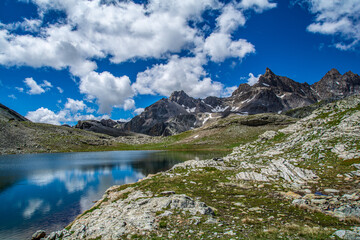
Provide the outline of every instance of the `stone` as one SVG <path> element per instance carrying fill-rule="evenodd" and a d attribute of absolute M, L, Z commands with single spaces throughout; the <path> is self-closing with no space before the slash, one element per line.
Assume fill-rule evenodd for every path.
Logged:
<path fill-rule="evenodd" d="M 37 231 L 33 234 L 31 239 L 34 240 L 40 240 L 40 239 L 45 237 L 46 236 L 46 232 L 43 230 L 39 230 Z"/>
<path fill-rule="evenodd" d="M 293 199 L 297 199 L 301 198 L 301 195 L 298 194 L 291 191 L 285 193 L 281 193 L 284 197 Z"/>
<path fill-rule="evenodd" d="M 74 222 L 70 230 L 72 233 L 70 237 L 64 237 L 63 240 L 72 239 L 82 239 L 85 235 L 87 239 L 95 239 L 100 236 L 104 239 L 118 239 L 125 235 L 134 232 L 153 231 L 158 225 L 158 221 L 163 215 L 157 216 L 156 213 L 166 210 L 163 214 L 168 216 L 172 214 L 172 210 L 176 210 L 193 215 L 214 215 L 213 210 L 204 203 L 193 199 L 183 194 L 174 194 L 158 197 L 153 197 L 153 194 L 149 192 L 145 193 L 140 191 L 132 191 L 126 199 L 122 199 L 102 206 L 84 215 L 78 220 Z M 108 198 L 111 199 L 111 194 L 116 194 L 116 192 L 110 192 Z"/>
<path fill-rule="evenodd" d="M 336 189 L 324 189 L 324 192 L 331 194 L 332 193 L 339 193 L 340 191 Z"/>
<path fill-rule="evenodd" d="M 164 191 L 159 194 L 161 195 L 166 195 L 166 196 L 175 194 L 175 192 L 173 191 Z"/>
<path fill-rule="evenodd" d="M 218 220 L 212 217 L 209 217 L 207 221 L 206 220 L 205 224 L 217 224 L 220 222 Z"/>
<path fill-rule="evenodd" d="M 332 235 L 335 236 L 341 239 L 348 240 L 360 240 L 360 235 L 357 233 L 353 231 L 347 230 L 338 230 Z"/>
<path fill-rule="evenodd" d="M 277 132 L 273 131 L 266 131 L 266 132 L 260 135 L 259 138 L 259 139 L 264 140 L 269 140 L 274 138 L 277 134 Z"/>

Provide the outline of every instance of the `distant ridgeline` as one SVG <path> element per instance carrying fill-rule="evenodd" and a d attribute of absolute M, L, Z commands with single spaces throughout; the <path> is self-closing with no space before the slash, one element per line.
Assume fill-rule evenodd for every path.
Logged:
<path fill-rule="evenodd" d="M 242 84 L 234 91 L 230 97 L 222 98 L 210 96 L 204 99 L 196 99 L 189 96 L 183 91 L 174 91 L 169 98 L 164 98 L 147 107 L 140 115 L 136 116 L 128 122 L 124 122 L 114 121 L 110 119 L 101 121 L 93 120 L 79 121 L 75 128 L 110 135 L 115 137 L 122 136 L 127 136 L 133 133 L 139 133 L 154 136 L 167 136 L 177 134 L 195 128 L 201 127 L 207 122 L 233 114 L 245 115 L 263 113 L 282 113 L 291 109 L 303 107 L 322 101 L 327 102 L 331 99 L 338 99 L 352 95 L 360 92 L 360 76 L 350 71 L 342 75 L 335 69 L 330 70 L 321 80 L 311 85 L 304 83 L 299 83 L 289 78 L 275 75 L 268 67 L 265 73 L 259 79 L 257 83 L 252 86 L 246 83 Z M 0 104 L 0 120 L 11 120 L 28 121 L 27 119 L 14 111 Z M 295 112 L 293 116 L 303 116 L 303 113 Z"/>
<path fill-rule="evenodd" d="M 195 99 L 189 96 L 183 91 L 176 91 L 168 98 L 163 98 L 145 109 L 145 111 L 128 122 L 124 124 L 124 130 L 156 136 L 164 136 L 176 134 L 185 131 L 201 126 L 211 119 L 228 116 L 230 114 L 238 114 L 277 113 L 281 113 L 290 109 L 307 106 L 320 101 L 330 99 L 337 99 L 352 95 L 360 92 L 360 77 L 350 71 L 342 75 L 335 69 L 330 70 L 320 81 L 311 85 L 304 83 L 299 83 L 289 78 L 275 75 L 268 67 L 265 73 L 259 79 L 257 83 L 252 86 L 248 84 L 241 84 L 232 94 L 232 96 L 226 98 L 210 97 L 203 99 Z"/>

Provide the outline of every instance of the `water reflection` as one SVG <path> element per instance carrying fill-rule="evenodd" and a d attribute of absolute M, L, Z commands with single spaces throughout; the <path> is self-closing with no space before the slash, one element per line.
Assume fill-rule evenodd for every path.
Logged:
<path fill-rule="evenodd" d="M 213 155 L 206 155 L 201 153 L 163 152 L 141 151 L 128 151 L 126 152 L 69 153 L 61 154 L 37 154 L 6 156 L 0 156 L 0 239 L 26 239 L 34 232 L 40 228 L 49 232 L 63 228 L 79 214 L 93 205 L 93 201 L 100 199 L 106 189 L 113 185 L 117 185 L 135 182 L 149 174 L 168 169 L 178 162 L 198 157 L 202 158 L 217 157 Z"/>

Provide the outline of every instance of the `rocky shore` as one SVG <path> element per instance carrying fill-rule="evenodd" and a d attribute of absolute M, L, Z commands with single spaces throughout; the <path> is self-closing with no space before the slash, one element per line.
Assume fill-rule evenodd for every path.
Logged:
<path fill-rule="evenodd" d="M 314 111 L 311 115 L 281 130 L 264 132 L 256 141 L 234 148 L 232 153 L 223 158 L 200 161 L 192 160 L 176 165 L 170 170 L 149 176 L 133 184 L 111 187 L 95 205 L 72 222 L 66 229 L 51 234 L 45 239 L 207 239 L 360 239 L 359 223 L 360 219 L 360 96 L 354 96 L 343 100 L 331 103 Z"/>

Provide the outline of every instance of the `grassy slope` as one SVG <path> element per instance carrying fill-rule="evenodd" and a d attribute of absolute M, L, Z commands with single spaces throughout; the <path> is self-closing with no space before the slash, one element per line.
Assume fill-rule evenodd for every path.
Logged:
<path fill-rule="evenodd" d="M 106 135 L 89 132 L 77 129 L 38 123 L 13 121 L 7 122 L 0 121 L 0 130 L 4 133 L 0 135 L 0 152 L 2 147 L 4 153 L 57 152 L 104 151 L 119 150 L 205 150 L 230 151 L 233 147 L 256 139 L 259 135 L 268 130 L 276 130 L 285 126 L 294 121 L 293 119 L 285 116 L 272 114 L 261 114 L 250 116 L 240 116 L 236 115 L 230 116 L 224 119 L 220 119 L 206 125 L 201 128 L 192 130 L 173 136 L 161 138 L 154 138 L 153 143 L 139 144 L 127 144 L 126 138 L 121 142 L 117 139 Z M 248 122 L 254 120 L 259 119 L 266 125 L 257 126 L 247 126 Z"/>
<path fill-rule="evenodd" d="M 291 190 L 284 182 L 274 182 L 264 183 L 240 181 L 236 183 L 229 179 L 238 171 L 220 171 L 211 167 L 198 171 L 180 168 L 170 171 L 173 177 L 160 173 L 153 177 L 134 184 L 124 185 L 113 191 L 122 190 L 132 186 L 135 190 L 150 191 L 156 195 L 164 191 L 174 191 L 178 194 L 186 194 L 191 197 L 199 199 L 215 209 L 216 217 L 221 221 L 217 224 L 205 224 L 205 216 L 198 225 L 193 225 L 190 217 L 179 212 L 167 217 L 163 217 L 156 232 L 147 236 L 133 235 L 128 237 L 132 239 L 163 239 L 168 237 L 170 231 L 175 239 L 234 239 L 239 237 L 243 239 L 328 239 L 336 229 L 347 229 L 358 224 L 358 220 L 350 219 L 343 221 L 320 212 L 301 209 L 291 205 L 291 199 L 286 199 L 279 194 Z M 309 154 L 310 158 L 300 162 L 299 166 L 313 170 L 321 179 L 317 182 L 309 183 L 307 187 L 314 191 L 321 191 L 326 188 L 338 188 L 342 193 L 359 188 L 359 178 L 355 177 L 349 181 L 337 177 L 338 174 L 344 174 L 355 169 L 351 164 L 360 162 L 360 159 L 352 159 L 344 161 L 335 156 L 331 150 L 337 143 L 350 143 L 340 138 L 323 143 L 329 148 L 319 149 L 315 147 Z M 247 145 L 246 149 L 249 155 L 254 156 L 278 145 L 291 141 L 291 135 L 280 133 L 273 139 L 266 141 L 256 141 Z M 318 119 L 327 119 L 331 114 L 331 119 L 318 127 L 331 130 L 339 124 L 343 117 L 360 112 L 360 105 L 344 111 L 339 111 L 335 108 L 330 111 L 326 109 L 318 114 Z M 304 139 L 293 147 L 286 150 L 282 155 L 286 160 L 290 157 L 300 159 L 304 151 L 302 143 L 313 140 L 322 140 L 322 132 L 313 130 L 310 126 L 304 126 Z M 352 148 L 360 151 L 360 142 L 355 137 L 355 141 L 351 140 Z M 184 133 L 183 141 L 198 133 L 194 131 L 190 133 Z M 225 235 L 228 231 L 233 231 L 237 236 Z M 318 158 L 320 152 L 326 156 L 322 159 Z M 255 157 L 253 161 L 263 160 Z M 234 166 L 242 160 L 238 159 Z M 103 201 L 107 201 L 106 196 Z"/>
<path fill-rule="evenodd" d="M 257 114 L 259 115 L 246 116 L 232 115 L 223 119 L 219 119 L 200 128 L 188 131 L 172 136 L 164 138 L 161 142 L 153 144 L 154 143 L 132 146 L 136 149 L 147 149 L 170 150 L 206 150 L 229 151 L 234 147 L 255 140 L 260 135 L 266 131 L 271 130 L 277 130 L 286 126 L 296 121 L 292 118 L 274 114 Z M 261 120 L 260 126 L 249 126 L 249 122 L 254 121 L 259 119 Z"/>

